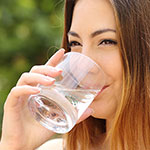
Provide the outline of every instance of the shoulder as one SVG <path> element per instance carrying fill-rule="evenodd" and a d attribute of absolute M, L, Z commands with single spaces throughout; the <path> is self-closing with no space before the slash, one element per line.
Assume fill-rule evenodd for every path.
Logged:
<path fill-rule="evenodd" d="M 57 139 L 53 139 L 49 141 L 48 141 L 42 145 L 37 149 L 35 150 L 63 150 L 63 139 L 61 138 L 55 138 Z"/>

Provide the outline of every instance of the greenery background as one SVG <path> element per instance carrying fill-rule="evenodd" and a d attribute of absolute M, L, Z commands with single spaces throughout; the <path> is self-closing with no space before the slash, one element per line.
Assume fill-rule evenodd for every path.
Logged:
<path fill-rule="evenodd" d="M 1 134 L 2 121 L 3 111 L 3 105 L 11 88 L 15 85 L 20 76 L 24 72 L 29 71 L 32 66 L 36 64 L 44 64 L 51 56 L 60 46 L 62 34 L 63 26 L 63 0 L 0 0 L 0 136 Z"/>

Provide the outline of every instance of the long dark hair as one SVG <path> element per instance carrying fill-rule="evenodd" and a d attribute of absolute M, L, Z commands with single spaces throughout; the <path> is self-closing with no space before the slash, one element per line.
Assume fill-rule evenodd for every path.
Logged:
<path fill-rule="evenodd" d="M 112 142 L 111 148 L 115 150 L 146 150 L 150 149 L 150 0 L 110 0 L 114 11 L 117 27 L 118 39 L 120 48 L 120 52 L 124 71 L 123 76 L 123 87 L 121 103 L 118 107 L 114 123 L 112 127 L 111 133 L 112 137 L 111 144 Z M 88 150 L 89 147 L 97 145 L 99 137 L 98 135 L 105 133 L 105 120 L 89 117 L 89 118 L 77 125 L 65 136 L 66 140 L 66 146 L 67 150 L 77 150 L 79 145 L 81 150 Z M 74 0 L 65 0 L 65 11 L 64 32 L 62 44 L 62 47 L 69 51 L 67 34 L 70 29 L 72 18 L 73 11 L 76 1 Z"/>

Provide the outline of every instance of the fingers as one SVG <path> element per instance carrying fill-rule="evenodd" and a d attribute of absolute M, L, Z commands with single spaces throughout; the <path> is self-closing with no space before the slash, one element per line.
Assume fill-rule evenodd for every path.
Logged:
<path fill-rule="evenodd" d="M 65 51 L 64 49 L 61 49 L 55 53 L 46 64 L 47 65 L 55 67 L 61 60 L 63 58 Z"/>
<path fill-rule="evenodd" d="M 62 70 L 57 68 L 53 68 L 60 62 L 60 60 L 63 58 L 65 50 L 64 49 L 60 49 L 60 50 L 56 52 L 46 64 L 47 65 L 34 66 L 29 73 L 26 73 L 22 74 L 22 75 L 18 81 L 17 86 L 22 85 L 26 85 L 24 84 L 31 85 L 35 85 L 39 83 L 40 84 L 45 85 L 49 85 L 53 84 L 55 80 L 51 77 L 55 77 L 61 74 L 62 72 Z"/>
<path fill-rule="evenodd" d="M 38 87 L 32 87 L 35 86 L 38 84 L 44 85 L 47 86 L 54 84 L 55 80 L 53 77 L 55 77 L 62 73 L 62 70 L 54 68 L 61 60 L 63 58 L 65 50 L 64 49 L 60 49 L 60 50 L 56 52 L 46 64 L 47 65 L 35 66 L 33 67 L 29 73 L 23 73 L 19 80 L 18 81 L 16 87 L 12 89 L 9 95 L 8 96 L 6 103 L 10 104 L 10 106 L 15 106 L 17 103 L 17 99 L 21 96 L 35 94 L 39 92 L 40 91 L 36 88 Z"/>
<path fill-rule="evenodd" d="M 33 73 L 23 73 L 17 83 L 17 86 L 26 85 L 30 85 L 34 86 L 38 84 L 41 84 L 46 86 L 51 85 L 55 82 L 55 79 L 48 76 L 42 75 L 43 74 Z"/>
<path fill-rule="evenodd" d="M 90 116 L 94 113 L 94 110 L 91 108 L 87 108 L 83 114 L 82 115 L 77 122 L 78 123 L 82 122 L 84 120 Z"/>
<path fill-rule="evenodd" d="M 34 87 L 26 85 L 22 86 L 17 86 L 11 89 L 11 91 L 8 96 L 7 99 L 7 100 L 4 107 L 5 109 L 8 108 L 12 108 L 18 105 L 19 101 L 19 97 L 24 96 L 30 95 L 32 94 L 36 94 L 40 92 L 40 89 L 38 87 Z"/>
<path fill-rule="evenodd" d="M 44 65 L 40 65 L 42 66 L 34 66 L 31 70 L 30 72 L 33 73 L 37 73 L 42 74 L 46 76 L 54 77 L 58 76 L 61 72 L 62 74 L 62 70 L 60 69 L 55 68 L 50 66 Z"/>

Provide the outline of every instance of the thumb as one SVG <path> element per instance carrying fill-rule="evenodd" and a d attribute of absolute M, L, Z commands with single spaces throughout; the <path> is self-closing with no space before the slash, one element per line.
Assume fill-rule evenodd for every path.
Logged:
<path fill-rule="evenodd" d="M 62 47 L 60 50 L 59 50 L 50 58 L 46 64 L 47 65 L 55 67 L 61 60 L 63 58 L 65 51 Z"/>
<path fill-rule="evenodd" d="M 90 116 L 94 113 L 94 110 L 91 108 L 87 108 L 83 114 L 81 116 L 77 122 L 78 123 L 79 123 L 84 120 Z"/>

